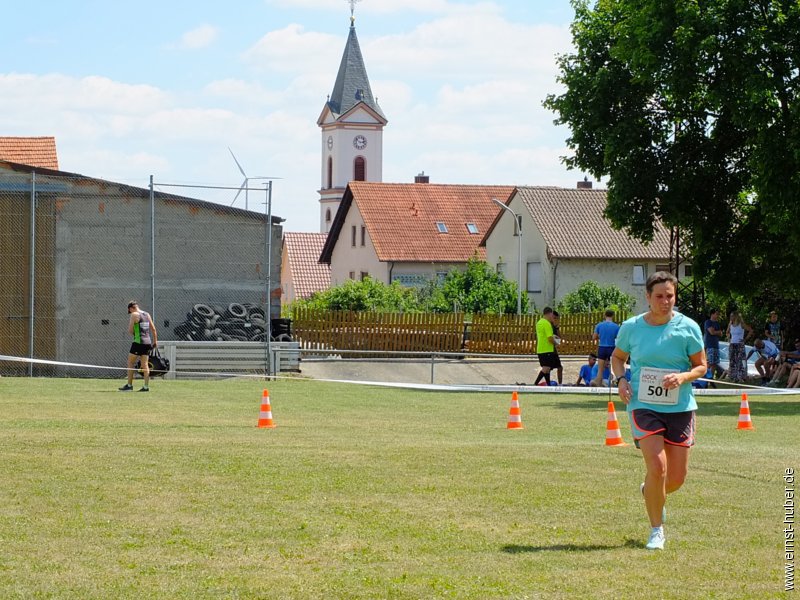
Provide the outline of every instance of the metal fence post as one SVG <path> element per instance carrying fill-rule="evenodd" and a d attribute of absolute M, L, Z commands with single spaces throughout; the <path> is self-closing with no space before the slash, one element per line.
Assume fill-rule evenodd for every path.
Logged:
<path fill-rule="evenodd" d="M 30 205 L 31 214 L 30 219 L 30 254 L 29 279 L 29 359 L 34 359 L 34 341 L 35 319 L 35 270 L 36 252 L 35 248 L 36 238 L 36 172 L 32 170 Z M 33 377 L 33 362 L 28 362 L 28 376 Z"/>
<path fill-rule="evenodd" d="M 150 242 L 151 258 L 151 300 L 150 311 L 155 321 L 156 308 L 155 303 L 155 208 L 154 185 L 154 179 L 152 173 L 150 176 L 149 188 L 150 208 L 150 214 L 151 238 Z"/>

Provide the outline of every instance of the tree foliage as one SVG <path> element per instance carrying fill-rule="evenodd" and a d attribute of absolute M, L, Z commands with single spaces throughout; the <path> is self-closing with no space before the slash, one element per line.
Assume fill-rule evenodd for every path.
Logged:
<path fill-rule="evenodd" d="M 469 259 L 466 270 L 454 269 L 449 272 L 442 283 L 432 292 L 429 304 L 430 309 L 437 312 L 451 312 L 455 308 L 467 313 L 501 314 L 506 313 L 516 313 L 518 283 L 507 280 L 502 274 L 495 271 L 484 261 Z M 522 313 L 528 312 L 528 301 L 527 294 L 522 294 Z"/>
<path fill-rule="evenodd" d="M 559 58 L 560 80 L 566 92 L 548 97 L 544 104 L 558 114 L 556 123 L 567 124 L 571 131 L 567 144 L 575 153 L 564 160 L 569 167 L 577 167 L 597 177 L 608 177 L 607 218 L 643 242 L 652 239 L 657 218 L 669 227 L 679 227 L 692 255 L 694 274 L 717 292 L 741 293 L 769 287 L 776 293 L 795 298 L 800 286 L 795 270 L 800 262 L 800 60 L 800 3 L 793 0 L 599 0 L 572 0 L 576 15 L 571 29 L 575 51 Z"/>
<path fill-rule="evenodd" d="M 298 300 L 293 303 L 292 308 L 299 307 L 326 310 L 371 311 L 382 312 L 415 312 L 418 308 L 416 295 L 414 290 L 400 286 L 396 281 L 388 285 L 374 279 L 367 277 L 360 281 L 349 280 L 342 284 L 317 293 L 304 300 Z"/>
<path fill-rule="evenodd" d="M 608 309 L 628 311 L 632 311 L 636 303 L 636 299 L 632 296 L 623 292 L 620 288 L 613 284 L 603 287 L 593 281 L 586 281 L 575 290 L 565 295 L 558 305 L 559 310 L 566 313 L 575 313 L 590 312 Z"/>
<path fill-rule="evenodd" d="M 471 313 L 515 313 L 517 302 L 517 283 L 509 281 L 491 269 L 487 263 L 473 259 L 469 261 L 466 270 L 452 269 L 442 281 L 432 280 L 421 289 L 406 288 L 395 282 L 389 285 L 368 277 L 361 281 L 349 280 L 344 283 L 313 295 L 308 299 L 295 301 L 287 312 L 296 307 L 331 310 L 394 312 L 451 312 L 455 310 Z M 528 298 L 523 294 L 522 301 L 523 312 L 528 310 Z"/>

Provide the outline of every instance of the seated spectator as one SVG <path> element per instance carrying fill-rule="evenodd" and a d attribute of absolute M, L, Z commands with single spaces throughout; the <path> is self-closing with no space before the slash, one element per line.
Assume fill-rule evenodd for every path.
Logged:
<path fill-rule="evenodd" d="M 588 361 L 586 365 L 581 366 L 576 385 L 581 386 L 586 386 L 590 385 L 592 378 L 592 370 L 596 363 L 597 357 L 594 353 L 590 353 L 588 357 Z"/>
<path fill-rule="evenodd" d="M 800 363 L 796 363 L 798 364 L 793 365 L 790 371 L 787 383 L 787 388 L 800 388 Z"/>
<path fill-rule="evenodd" d="M 800 363 L 800 338 L 794 341 L 795 351 L 786 351 L 780 352 L 777 362 L 777 366 L 770 382 L 770 384 L 776 384 L 784 377 L 788 377 L 791 370 L 794 365 Z"/>
<path fill-rule="evenodd" d="M 766 385 L 769 381 L 772 374 L 775 369 L 779 352 L 777 346 L 772 342 L 768 340 L 756 339 L 754 343 L 754 348 L 746 355 L 745 363 L 755 351 L 759 354 L 759 358 L 755 361 L 755 366 L 761 377 L 761 384 Z"/>

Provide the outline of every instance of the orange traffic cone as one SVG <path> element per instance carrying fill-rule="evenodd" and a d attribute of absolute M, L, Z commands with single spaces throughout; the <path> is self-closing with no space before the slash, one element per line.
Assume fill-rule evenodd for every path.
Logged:
<path fill-rule="evenodd" d="M 264 389 L 263 392 L 259 418 L 257 426 L 259 428 L 273 428 L 277 426 L 273 422 L 270 402 L 268 390 Z"/>
<path fill-rule="evenodd" d="M 605 443 L 606 446 L 626 446 L 627 444 L 623 441 L 613 402 L 609 400 L 608 406 L 607 429 Z"/>
<path fill-rule="evenodd" d="M 743 393 L 740 408 L 737 429 L 754 430 L 754 427 L 751 420 L 749 405 L 746 393 Z"/>
<path fill-rule="evenodd" d="M 522 429 L 523 425 L 521 419 L 521 414 L 517 391 L 513 391 L 512 394 L 511 406 L 507 425 L 507 429 Z"/>

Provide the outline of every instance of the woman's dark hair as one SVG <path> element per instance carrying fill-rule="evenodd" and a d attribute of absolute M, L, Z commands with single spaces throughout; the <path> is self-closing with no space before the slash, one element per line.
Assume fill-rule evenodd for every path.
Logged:
<path fill-rule="evenodd" d="M 645 285 L 647 293 L 651 294 L 654 286 L 658 284 L 670 282 L 675 290 L 677 290 L 678 278 L 671 273 L 663 271 L 657 271 L 648 277 Z"/>

